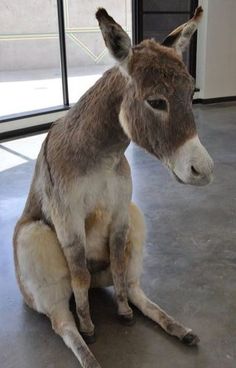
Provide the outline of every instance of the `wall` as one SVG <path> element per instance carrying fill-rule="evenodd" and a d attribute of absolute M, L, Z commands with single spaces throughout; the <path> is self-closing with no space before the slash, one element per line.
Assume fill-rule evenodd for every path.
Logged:
<path fill-rule="evenodd" d="M 198 31 L 197 71 L 197 85 L 200 89 L 198 97 L 203 99 L 230 96 L 236 96 L 236 42 L 235 38 L 236 30 L 236 0 L 200 0 L 199 3 L 204 7 L 204 16 Z"/>

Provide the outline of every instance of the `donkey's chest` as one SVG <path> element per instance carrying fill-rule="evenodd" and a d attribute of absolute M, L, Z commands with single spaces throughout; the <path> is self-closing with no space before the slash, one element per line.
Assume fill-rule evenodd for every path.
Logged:
<path fill-rule="evenodd" d="M 103 171 L 102 172 L 94 174 L 84 178 L 73 184 L 73 187 L 68 198 L 71 207 L 74 212 L 86 218 L 98 208 L 107 213 L 111 214 L 116 211 L 119 211 L 126 203 L 128 207 L 128 204 L 131 198 L 131 178 L 123 177 L 112 172 L 107 173 Z"/>

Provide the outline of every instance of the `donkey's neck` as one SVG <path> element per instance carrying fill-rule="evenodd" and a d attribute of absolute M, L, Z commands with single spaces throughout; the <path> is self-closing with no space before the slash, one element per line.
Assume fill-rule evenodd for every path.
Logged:
<path fill-rule="evenodd" d="M 70 150 L 73 151 L 73 155 L 85 169 L 103 163 L 107 165 L 112 165 L 122 157 L 130 141 L 123 131 L 119 121 L 119 116 L 120 106 L 123 99 L 123 95 L 128 81 L 118 68 L 115 67 L 106 72 L 96 84 L 91 88 L 87 92 L 69 112 L 65 119 L 65 126 L 68 133 L 68 139 Z"/>

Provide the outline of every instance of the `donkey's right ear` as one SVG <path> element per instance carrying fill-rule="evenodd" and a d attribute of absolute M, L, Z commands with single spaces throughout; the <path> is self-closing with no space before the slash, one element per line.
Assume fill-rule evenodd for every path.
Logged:
<path fill-rule="evenodd" d="M 197 29 L 199 23 L 202 18 L 203 14 L 203 10 L 201 6 L 199 6 L 195 11 L 194 15 L 188 22 L 181 25 L 168 35 L 162 43 L 163 46 L 170 47 L 174 48 L 179 56 L 182 56 L 182 54 L 185 50 L 188 45 L 189 45 L 191 38 Z"/>
<path fill-rule="evenodd" d="M 106 45 L 112 56 L 126 69 L 128 61 L 128 57 L 131 52 L 131 41 L 127 33 L 123 30 L 121 26 L 115 22 L 115 21 L 107 12 L 104 8 L 99 8 L 96 13 L 96 17 L 99 23 L 100 28 Z"/>

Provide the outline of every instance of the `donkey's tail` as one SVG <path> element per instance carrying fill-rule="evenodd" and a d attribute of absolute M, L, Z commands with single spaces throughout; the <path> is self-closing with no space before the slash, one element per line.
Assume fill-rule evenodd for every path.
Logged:
<path fill-rule="evenodd" d="M 61 304 L 56 306 L 53 311 L 49 316 L 51 320 L 52 326 L 55 332 L 62 337 L 65 343 L 73 352 L 79 361 L 83 368 L 101 368 L 101 367 L 88 347 L 84 341 L 77 328 L 75 322 L 74 318 L 71 312 L 70 312 L 68 303 L 64 302 Z"/>

